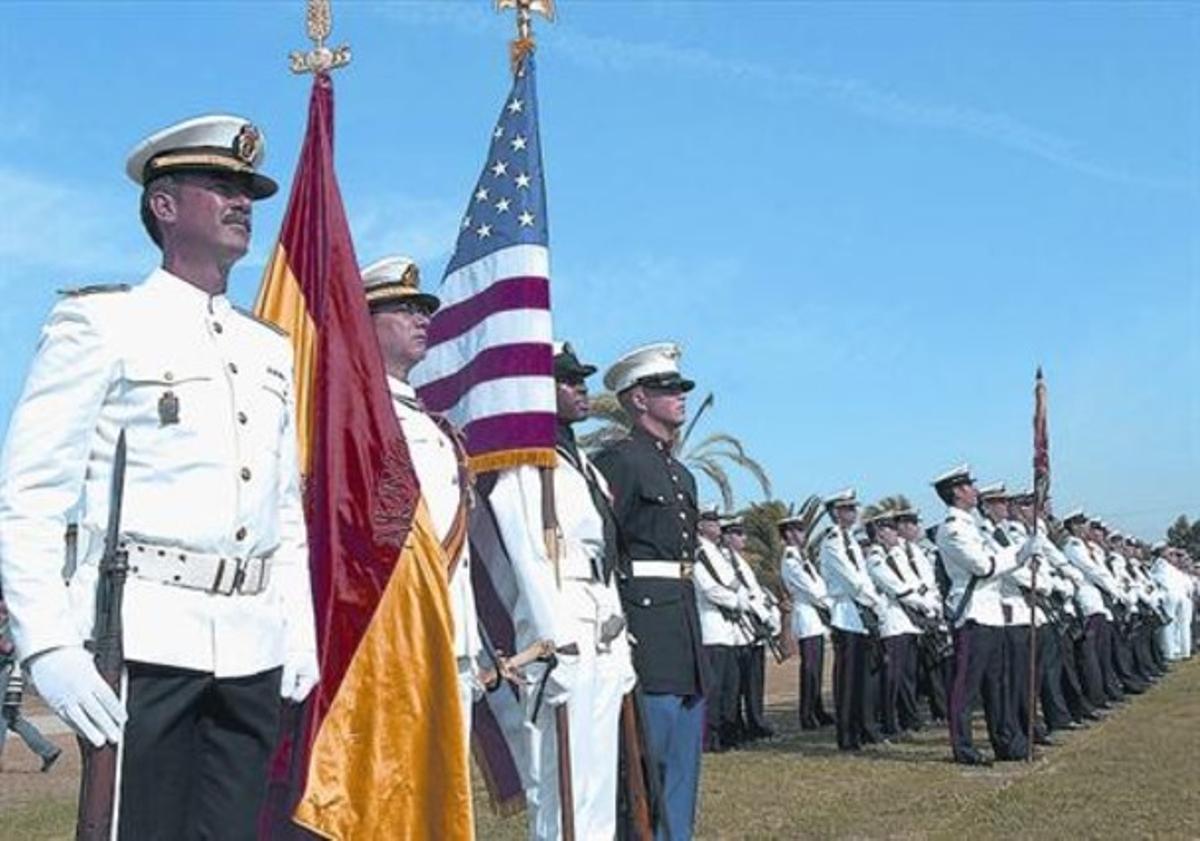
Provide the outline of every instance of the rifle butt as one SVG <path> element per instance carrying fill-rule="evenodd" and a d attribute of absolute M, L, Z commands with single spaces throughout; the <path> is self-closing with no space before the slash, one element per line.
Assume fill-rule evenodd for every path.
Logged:
<path fill-rule="evenodd" d="M 628 779 L 627 788 L 632 827 L 635 838 L 641 841 L 653 838 L 654 832 L 647 783 L 644 772 L 645 766 L 637 720 L 637 713 L 632 694 L 626 694 L 622 700 L 621 711 L 621 731 L 626 750 Z"/>
<path fill-rule="evenodd" d="M 82 769 L 75 841 L 111 841 L 114 815 L 113 810 L 116 790 L 118 750 L 116 745 L 107 742 L 100 749 L 81 739 Z"/>

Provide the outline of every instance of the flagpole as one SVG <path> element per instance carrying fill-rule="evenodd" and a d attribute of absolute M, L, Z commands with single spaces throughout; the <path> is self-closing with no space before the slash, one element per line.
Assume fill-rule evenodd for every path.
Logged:
<path fill-rule="evenodd" d="M 1034 746 L 1035 726 L 1037 715 L 1037 610 L 1035 600 L 1039 562 L 1039 556 L 1036 552 L 1036 548 L 1039 531 L 1039 520 L 1041 508 L 1039 495 L 1035 493 L 1034 508 L 1034 527 L 1035 553 L 1032 558 L 1031 585 L 1028 597 L 1030 611 L 1029 680 L 1029 691 L 1028 704 L 1029 716 L 1027 738 L 1027 761 L 1032 762 L 1034 758 Z"/>
<path fill-rule="evenodd" d="M 1031 583 L 1028 599 L 1030 610 L 1030 630 L 1028 692 L 1027 763 L 1034 760 L 1034 742 L 1037 713 L 1037 622 L 1036 593 L 1038 569 L 1040 564 L 1039 543 L 1041 517 L 1049 484 L 1049 449 L 1046 419 L 1045 388 L 1043 373 L 1040 365 L 1037 370 L 1035 382 L 1034 441 L 1034 482 L 1033 529 L 1034 551 L 1032 558 Z"/>
<path fill-rule="evenodd" d="M 569 729 L 568 701 L 554 707 L 561 838 L 565 841 L 575 841 L 574 806 Z M 523 60 L 534 51 L 536 45 L 532 27 L 533 13 L 539 13 L 551 21 L 555 18 L 554 0 L 495 0 L 495 6 L 498 13 L 512 7 L 516 12 L 517 38 L 510 42 L 510 63 L 514 77 L 520 73 Z M 553 467 L 539 467 L 539 477 L 541 490 L 543 537 L 548 557 L 553 565 L 556 585 L 561 591 L 562 583 L 560 566 L 561 550 L 561 530 L 557 516 Z"/>

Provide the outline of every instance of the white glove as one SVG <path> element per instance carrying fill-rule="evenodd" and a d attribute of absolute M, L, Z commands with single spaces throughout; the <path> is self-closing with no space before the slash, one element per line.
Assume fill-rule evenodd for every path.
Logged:
<path fill-rule="evenodd" d="M 751 606 L 751 600 L 749 592 L 745 589 L 739 589 L 736 594 L 737 602 L 737 610 L 744 612 L 748 611 Z"/>
<path fill-rule="evenodd" d="M 285 658 L 283 669 L 280 692 L 282 699 L 298 703 L 302 703 L 319 681 L 319 668 L 314 651 L 288 653 Z"/>
<path fill-rule="evenodd" d="M 124 704 L 101 677 L 95 666 L 91 655 L 81 647 L 69 646 L 52 649 L 34 656 L 27 662 L 27 671 L 42 698 L 53 711 L 78 734 L 96 747 L 101 747 L 106 742 L 119 743 L 127 716 Z"/>

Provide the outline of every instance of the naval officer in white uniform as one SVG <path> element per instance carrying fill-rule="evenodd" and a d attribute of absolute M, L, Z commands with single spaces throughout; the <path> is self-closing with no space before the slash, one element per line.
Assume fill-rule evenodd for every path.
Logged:
<path fill-rule="evenodd" d="M 253 201 L 273 195 L 276 184 L 255 170 L 263 155 L 263 135 L 241 117 L 205 116 L 174 125 L 141 142 L 127 160 L 127 174 L 142 187 L 141 220 L 163 255 L 162 262 L 140 285 L 83 288 L 68 293 L 53 309 L 44 329 L 0 459 L 0 571 L 21 659 L 43 697 L 60 716 L 94 746 L 116 741 L 120 745 L 119 836 L 126 839 L 253 838 L 283 697 L 300 702 L 317 682 L 317 663 L 304 518 L 299 490 L 291 344 L 276 329 L 235 308 L 225 295 L 229 269 L 249 248 Z M 124 429 L 128 448 L 121 532 L 131 556 L 123 609 L 126 676 L 121 700 L 102 682 L 84 645 L 92 630 L 97 569 L 106 524 L 115 441 Z M 62 579 L 65 519 L 78 503 L 79 561 L 68 585 Z"/>
<path fill-rule="evenodd" d="M 472 708 L 484 689 L 480 679 L 482 649 L 470 572 L 467 527 L 471 488 L 465 453 L 457 433 L 446 418 L 428 413 L 409 383 L 409 373 L 426 355 L 428 326 L 441 301 L 434 295 L 420 291 L 419 267 L 410 259 L 402 256 L 387 256 L 361 269 L 369 309 L 385 365 L 391 398 L 434 529 L 446 553 L 460 699 L 464 724 L 462 750 L 469 751 Z"/>

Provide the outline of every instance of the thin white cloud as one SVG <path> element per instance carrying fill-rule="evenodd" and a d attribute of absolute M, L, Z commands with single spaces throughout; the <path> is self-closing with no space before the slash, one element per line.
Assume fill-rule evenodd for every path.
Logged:
<path fill-rule="evenodd" d="M 65 283 L 94 281 L 142 269 L 151 258 L 151 247 L 136 221 L 136 199 L 83 189 L 36 173 L 0 166 L 0 205 L 8 209 L 0 228 L 0 262 L 6 267 L 0 274 L 0 287 L 24 270 L 59 273 Z"/>
<path fill-rule="evenodd" d="M 380 195 L 357 200 L 348 209 L 350 226 L 357 256 L 365 264 L 389 254 L 402 254 L 415 260 L 420 265 L 426 286 L 436 286 L 455 243 L 461 217 L 461 205 L 465 203 L 466 197 L 457 203 L 440 199 L 426 199 L 395 195 Z"/>
<path fill-rule="evenodd" d="M 1191 190 L 1191 185 L 1184 180 L 1146 176 L 1094 159 L 1079 143 L 1005 113 L 958 104 L 941 103 L 905 94 L 861 79 L 818 75 L 758 62 L 729 59 L 703 48 L 591 35 L 561 23 L 552 32 L 539 40 L 539 49 L 562 60 L 597 71 L 614 73 L 669 72 L 720 81 L 745 83 L 761 96 L 780 98 L 801 98 L 819 101 L 879 122 L 934 130 L 976 138 L 1091 177 L 1117 183 L 1164 190 Z M 448 27 L 470 35 L 497 32 L 497 22 L 482 9 L 472 5 L 445 3 L 436 5 L 416 4 L 385 4 L 380 7 L 389 18 L 405 24 Z"/>

